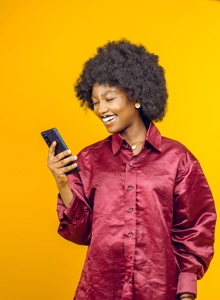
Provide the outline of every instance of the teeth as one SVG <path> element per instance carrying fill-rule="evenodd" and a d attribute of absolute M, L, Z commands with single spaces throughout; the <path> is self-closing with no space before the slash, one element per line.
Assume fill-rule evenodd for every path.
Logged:
<path fill-rule="evenodd" d="M 111 120 L 115 119 L 116 116 L 111 116 L 107 117 L 102 117 L 102 120 L 105 122 L 107 122 Z"/>

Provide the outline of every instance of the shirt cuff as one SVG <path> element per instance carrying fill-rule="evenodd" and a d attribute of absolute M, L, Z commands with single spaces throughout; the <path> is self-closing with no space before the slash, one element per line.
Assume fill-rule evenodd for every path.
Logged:
<path fill-rule="evenodd" d="M 196 298 L 197 292 L 197 275 L 192 273 L 183 272 L 179 274 L 178 280 L 177 291 L 177 295 L 184 293 L 191 293 L 195 295 Z"/>
<path fill-rule="evenodd" d="M 68 208 L 65 205 L 60 195 L 61 194 L 58 194 L 58 198 L 57 209 L 58 217 L 60 221 L 66 218 L 64 217 L 69 215 L 67 214 L 72 210 L 74 210 L 75 199 L 75 195 L 73 192 L 73 197 Z"/>

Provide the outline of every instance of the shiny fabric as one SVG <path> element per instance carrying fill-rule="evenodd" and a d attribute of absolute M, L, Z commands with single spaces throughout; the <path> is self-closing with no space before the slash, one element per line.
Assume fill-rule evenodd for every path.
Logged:
<path fill-rule="evenodd" d="M 215 210 L 211 192 L 198 162 L 192 154 L 181 144 L 173 140 L 162 137 L 152 122 L 147 132 L 145 144 L 138 155 L 133 155 L 132 149 L 119 134 L 114 134 L 106 139 L 84 149 L 78 156 L 78 163 L 81 169 L 80 174 L 73 174 L 68 176 L 69 183 L 74 194 L 70 207 L 66 208 L 59 197 L 58 202 L 58 214 L 60 221 L 58 232 L 66 239 L 81 245 L 89 245 L 86 260 L 74 300 L 176 300 L 176 293 L 189 292 L 196 293 L 196 280 L 203 276 L 208 267 L 213 255 L 213 247 L 215 220 Z"/>

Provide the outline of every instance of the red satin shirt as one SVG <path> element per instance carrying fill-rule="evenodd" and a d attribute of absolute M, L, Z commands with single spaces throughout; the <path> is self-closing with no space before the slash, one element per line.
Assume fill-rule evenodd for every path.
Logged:
<path fill-rule="evenodd" d="M 196 281 L 203 276 L 208 267 L 213 255 L 214 230 L 216 217 L 213 199 L 207 182 L 196 158 L 181 144 L 162 136 L 152 122 L 147 132 L 146 141 L 139 155 L 134 155 L 131 148 L 119 134 L 115 134 L 82 150 L 78 156 L 78 163 L 81 169 L 81 173 L 68 175 L 69 184 L 74 194 L 70 207 L 66 208 L 59 197 L 58 202 L 58 214 L 60 221 L 58 233 L 66 239 L 78 244 L 89 245 L 86 260 L 74 300 L 175 300 L 178 293 L 189 292 L 196 294 Z"/>

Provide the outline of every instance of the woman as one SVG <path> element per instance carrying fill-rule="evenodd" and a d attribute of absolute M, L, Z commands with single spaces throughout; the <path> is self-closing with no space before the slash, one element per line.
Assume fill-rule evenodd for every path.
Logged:
<path fill-rule="evenodd" d="M 161 136 L 153 122 L 163 119 L 166 110 L 167 94 L 163 68 L 158 65 L 158 57 L 148 52 L 143 46 L 133 44 L 126 40 L 110 42 L 98 50 L 97 54 L 87 61 L 75 87 L 75 91 L 83 106 L 90 107 L 112 135 L 84 149 L 79 153 L 77 162 L 82 172 L 65 176 L 66 172 L 77 166 L 65 166 L 77 157 L 69 157 L 70 150 L 54 156 L 56 142 L 49 149 L 48 165 L 56 181 L 59 190 L 58 213 L 60 222 L 59 233 L 65 238 L 75 243 L 89 246 L 81 278 L 74 300 L 117 300 L 121 299 L 154 300 L 194 299 L 196 295 L 196 281 L 203 276 L 208 267 L 213 255 L 213 247 L 215 220 L 215 209 L 211 193 L 198 161 L 183 145 L 175 141 Z"/>

